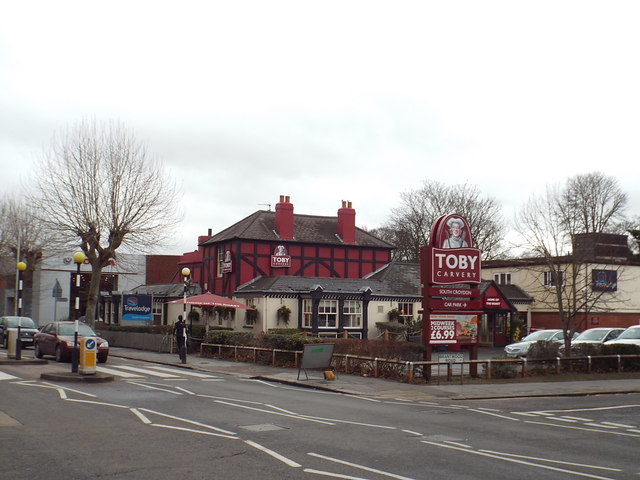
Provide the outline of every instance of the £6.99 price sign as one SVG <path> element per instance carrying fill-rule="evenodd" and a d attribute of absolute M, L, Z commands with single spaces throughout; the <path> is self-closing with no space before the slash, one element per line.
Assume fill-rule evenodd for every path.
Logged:
<path fill-rule="evenodd" d="M 452 319 L 448 320 L 431 320 L 430 343 L 435 344 L 456 343 L 456 319 Z"/>

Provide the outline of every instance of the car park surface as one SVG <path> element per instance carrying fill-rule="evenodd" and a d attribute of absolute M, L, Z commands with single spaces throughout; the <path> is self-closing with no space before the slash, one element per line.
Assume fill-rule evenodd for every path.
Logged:
<path fill-rule="evenodd" d="M 2 316 L 0 319 L 0 344 L 5 348 L 7 348 L 8 334 L 8 329 L 20 327 L 20 332 L 22 347 L 32 346 L 34 341 L 34 336 L 38 331 L 38 330 L 34 322 L 30 317 L 16 316 Z"/>
<path fill-rule="evenodd" d="M 70 359 L 75 339 L 75 322 L 69 321 L 53 322 L 46 325 L 36 334 L 34 346 L 36 358 L 41 358 L 45 355 L 53 355 L 58 362 L 64 361 Z M 97 335 L 88 325 L 78 322 L 78 343 L 81 338 L 86 337 L 95 337 L 97 341 L 97 361 L 101 363 L 106 363 L 109 352 L 109 346 L 108 342 Z"/>

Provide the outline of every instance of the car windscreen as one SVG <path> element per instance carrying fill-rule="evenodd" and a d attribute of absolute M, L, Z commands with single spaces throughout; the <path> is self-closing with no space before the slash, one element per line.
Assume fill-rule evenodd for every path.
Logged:
<path fill-rule="evenodd" d="M 12 317 L 7 319 L 7 324 L 8 328 L 16 328 L 19 326 L 22 328 L 30 328 L 34 329 L 36 328 L 35 324 L 31 318 L 27 317 Z"/>
<path fill-rule="evenodd" d="M 621 333 L 617 338 L 617 340 L 628 339 L 640 339 L 640 328 L 629 328 Z"/>
<path fill-rule="evenodd" d="M 63 325 L 59 325 L 59 335 L 66 336 L 73 336 L 75 332 L 75 326 L 72 324 L 67 324 Z M 95 332 L 88 326 L 81 323 L 78 327 L 78 336 L 96 336 Z"/>
<path fill-rule="evenodd" d="M 522 339 L 522 341 L 530 341 L 549 340 L 553 335 L 557 333 L 557 331 L 555 330 L 542 330 L 530 334 Z"/>
<path fill-rule="evenodd" d="M 608 332 L 607 330 L 586 330 L 579 335 L 575 340 L 592 341 L 601 341 Z"/>

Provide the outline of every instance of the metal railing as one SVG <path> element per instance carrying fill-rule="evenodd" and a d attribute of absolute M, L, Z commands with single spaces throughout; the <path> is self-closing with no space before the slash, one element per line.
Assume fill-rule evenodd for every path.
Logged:
<path fill-rule="evenodd" d="M 524 377 L 532 373 L 542 374 L 549 373 L 560 374 L 564 371 L 582 371 L 590 374 L 594 372 L 594 363 L 598 362 L 619 373 L 625 370 L 625 360 L 637 360 L 637 365 L 633 366 L 633 370 L 640 370 L 640 354 L 608 355 L 598 355 L 578 357 L 560 357 L 540 359 L 490 359 L 449 362 L 435 361 L 408 361 L 349 354 L 334 353 L 332 358 L 333 368 L 344 373 L 387 378 L 394 378 L 411 383 L 420 377 L 425 378 L 440 377 L 439 372 L 440 367 L 446 367 L 446 381 L 452 381 L 454 368 L 459 365 L 461 379 L 465 372 L 475 377 L 481 366 L 484 379 L 495 379 L 495 373 L 507 366 L 514 366 L 518 372 L 515 376 Z M 282 364 L 293 362 L 295 368 L 299 368 L 303 351 L 298 351 L 249 346 L 201 343 L 200 353 L 203 357 L 207 351 L 222 358 L 233 357 L 234 361 L 251 361 L 255 363 L 268 361 L 272 366 L 278 366 L 280 358 Z M 434 368 L 437 368 L 438 375 L 433 375 Z"/>

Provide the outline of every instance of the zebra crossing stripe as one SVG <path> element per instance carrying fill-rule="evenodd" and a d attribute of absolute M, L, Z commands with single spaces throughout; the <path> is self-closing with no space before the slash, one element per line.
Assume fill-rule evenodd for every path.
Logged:
<path fill-rule="evenodd" d="M 164 378 L 179 378 L 179 375 L 172 374 L 168 373 L 163 373 L 163 372 L 146 369 L 130 366 L 120 365 L 116 365 L 115 368 L 122 369 L 133 372 L 148 375 Z"/>
<path fill-rule="evenodd" d="M 217 378 L 216 376 L 209 374 L 202 373 L 184 369 L 179 371 L 175 369 L 165 367 L 157 366 L 153 366 L 152 369 L 162 371 L 168 372 L 180 375 L 192 376 L 192 377 L 212 379 L 210 378 Z"/>
<path fill-rule="evenodd" d="M 97 366 L 96 369 L 98 372 L 111 375 L 119 376 L 125 378 L 143 378 L 143 375 L 138 374 L 129 372 L 117 370 L 113 368 L 109 368 L 105 367 Z"/>

